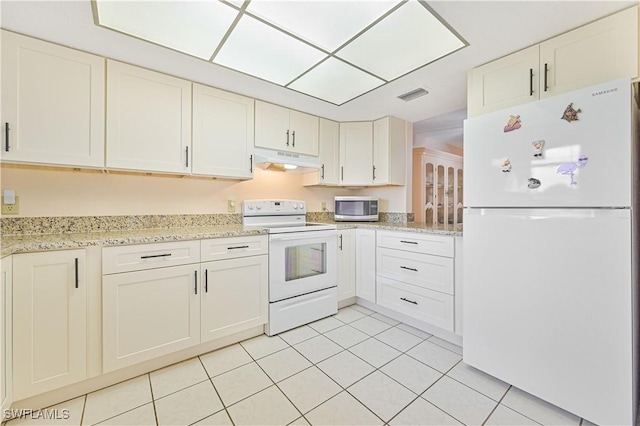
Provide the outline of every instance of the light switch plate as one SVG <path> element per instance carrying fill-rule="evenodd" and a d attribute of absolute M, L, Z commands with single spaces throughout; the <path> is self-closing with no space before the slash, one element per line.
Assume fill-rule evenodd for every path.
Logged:
<path fill-rule="evenodd" d="M 13 204 L 5 204 L 4 201 L 4 197 L 2 197 L 2 209 L 1 211 L 3 215 L 12 215 L 19 214 L 19 197 L 15 195 L 15 203 Z"/>

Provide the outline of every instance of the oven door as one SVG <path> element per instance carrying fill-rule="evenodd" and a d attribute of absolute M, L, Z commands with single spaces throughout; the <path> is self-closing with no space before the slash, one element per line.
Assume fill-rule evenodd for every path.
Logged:
<path fill-rule="evenodd" d="M 269 301 L 273 302 L 327 288 L 337 286 L 337 231 L 333 230 L 326 231 L 314 231 L 273 234 L 269 235 Z"/>

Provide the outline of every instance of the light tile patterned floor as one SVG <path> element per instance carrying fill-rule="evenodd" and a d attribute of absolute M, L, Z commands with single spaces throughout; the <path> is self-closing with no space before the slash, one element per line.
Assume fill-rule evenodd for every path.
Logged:
<path fill-rule="evenodd" d="M 589 425 L 586 421 L 462 363 L 462 348 L 357 305 L 340 310 L 336 315 L 273 337 L 260 336 L 129 380 L 52 407 L 59 410 L 70 409 L 70 419 L 56 422 L 19 419 L 8 422 L 7 426 L 28 424 L 45 425 L 259 425 L 482 425 Z"/>

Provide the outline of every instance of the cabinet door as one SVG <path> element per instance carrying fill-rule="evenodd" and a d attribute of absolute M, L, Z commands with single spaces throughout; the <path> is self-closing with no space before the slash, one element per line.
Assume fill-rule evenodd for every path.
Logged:
<path fill-rule="evenodd" d="M 356 229 L 356 295 L 359 297 L 374 303 L 376 302 L 376 230 Z"/>
<path fill-rule="evenodd" d="M 8 32 L 2 30 L 2 160 L 8 162 L 34 163 L 90 167 L 104 167 L 104 58 Z M 5 136 L 5 122 L 9 128 L 9 141 Z"/>
<path fill-rule="evenodd" d="M 371 185 L 373 181 L 373 126 L 372 122 L 355 122 L 351 123 L 340 123 L 340 184 L 346 186 Z"/>
<path fill-rule="evenodd" d="M 0 385 L 0 407 L 3 411 L 11 406 L 12 398 L 12 323 L 11 319 L 12 313 L 12 255 L 2 259 L 0 271 L 1 272 L 0 283 Z"/>
<path fill-rule="evenodd" d="M 356 254 L 355 239 L 356 229 L 340 230 L 338 236 L 338 297 L 338 301 L 344 300 L 356 296 Z"/>
<path fill-rule="evenodd" d="M 201 284 L 198 280 L 199 264 L 187 265 L 109 275 L 103 276 L 103 371 L 108 372 L 192 346 L 200 342 L 200 300 Z"/>
<path fill-rule="evenodd" d="M 319 120 L 319 159 L 321 166 L 320 170 L 307 173 L 304 174 L 303 181 L 303 185 L 307 186 L 318 185 L 338 185 L 340 180 L 340 160 L 339 156 L 340 152 L 340 136 L 339 123 L 321 118 Z"/>
<path fill-rule="evenodd" d="M 538 100 L 539 96 L 538 88 L 539 46 L 536 45 L 471 70 L 468 76 L 468 117 L 475 116 Z"/>
<path fill-rule="evenodd" d="M 107 117 L 106 164 L 108 168 L 173 173 L 191 173 L 191 155 L 190 151 L 191 135 L 191 82 L 118 62 L 107 60 Z"/>
<path fill-rule="evenodd" d="M 17 255 L 13 256 L 14 287 L 13 332 L 13 396 L 17 400 L 68 385 L 83 380 L 86 376 L 87 343 L 86 328 L 86 305 L 87 283 L 85 269 L 86 255 L 84 250 L 71 250 Z"/>
<path fill-rule="evenodd" d="M 289 116 L 289 127 L 291 134 L 291 142 L 293 150 L 298 153 L 308 155 L 315 156 L 319 155 L 318 141 L 319 135 L 319 118 L 315 116 L 292 110 L 291 109 Z"/>
<path fill-rule="evenodd" d="M 373 122 L 373 164 L 374 168 L 373 179 L 373 184 L 378 185 L 404 185 L 406 178 L 406 150 L 405 121 L 393 117 L 386 117 Z"/>
<path fill-rule="evenodd" d="M 267 323 L 268 319 L 268 256 L 263 255 L 210 262 L 202 264 L 203 286 L 201 300 L 201 341 L 204 342 L 232 334 Z"/>
<path fill-rule="evenodd" d="M 236 178 L 252 178 L 252 158 L 254 139 L 254 99 L 193 83 L 193 165 L 192 170 L 194 174 Z"/>
<path fill-rule="evenodd" d="M 635 78 L 638 74 L 638 8 L 631 8 L 548 40 L 540 44 L 540 64 L 541 98 L 547 97 L 608 81 L 624 77 Z M 546 66 L 546 87 L 544 72 Z"/>
<path fill-rule="evenodd" d="M 294 150 L 291 144 L 291 134 L 289 128 L 289 109 L 275 105 L 255 100 L 255 146 L 260 147 L 279 150 L 290 151 Z"/>

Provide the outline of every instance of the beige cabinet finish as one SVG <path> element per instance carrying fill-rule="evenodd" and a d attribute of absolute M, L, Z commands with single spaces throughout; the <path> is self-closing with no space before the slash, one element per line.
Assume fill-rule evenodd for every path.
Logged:
<path fill-rule="evenodd" d="M 534 101 L 539 99 L 539 78 L 538 74 L 539 52 L 539 46 L 535 45 L 471 70 L 468 74 L 467 116 L 471 117 L 525 103 Z"/>
<path fill-rule="evenodd" d="M 198 281 L 199 264 L 192 264 L 109 275 L 103 276 L 103 371 L 107 372 L 144 361 L 198 344 L 200 340 L 200 297 L 201 285 Z"/>
<path fill-rule="evenodd" d="M 356 296 L 356 249 L 355 245 L 356 233 L 356 229 L 344 229 L 338 231 L 338 282 L 337 286 L 338 292 L 338 302 L 351 298 Z"/>
<path fill-rule="evenodd" d="M 447 153 L 421 148 L 413 148 L 413 211 L 416 222 L 425 223 L 457 225 L 462 223 L 464 199 L 463 194 L 463 162 L 462 157 Z"/>
<path fill-rule="evenodd" d="M 638 6 L 615 14 L 546 41 L 540 44 L 540 99 L 619 78 L 634 78 L 638 76 Z"/>
<path fill-rule="evenodd" d="M 87 314 L 86 305 L 87 283 L 85 270 L 86 260 L 85 250 L 70 250 L 14 255 L 13 260 L 13 398 L 17 400 L 68 385 L 85 379 L 87 360 Z"/>
<path fill-rule="evenodd" d="M 4 410 L 9 409 L 12 402 L 12 345 L 12 280 L 13 276 L 12 267 L 12 255 L 2 258 L 0 270 L 0 373 L 0 409 Z"/>
<path fill-rule="evenodd" d="M 104 167 L 104 104 L 105 100 L 104 77 L 104 58 L 9 32 L 2 30 L 2 59 L 2 162 L 10 162 L 100 168 Z M 8 124 L 10 140 L 6 141 L 5 128 Z"/>
<path fill-rule="evenodd" d="M 365 300 L 376 303 L 376 231 L 367 229 L 356 229 L 356 287 L 356 296 Z"/>
<path fill-rule="evenodd" d="M 307 173 L 303 175 L 303 185 L 307 186 L 320 185 L 332 186 L 340 184 L 340 123 L 322 118 L 319 118 L 319 159 L 321 166 L 320 170 Z"/>
<path fill-rule="evenodd" d="M 191 82 L 163 74 L 107 59 L 107 107 L 106 168 L 155 172 L 186 174 L 191 173 Z"/>
<path fill-rule="evenodd" d="M 272 104 L 256 100 L 255 105 L 255 146 L 265 148 L 314 156 L 318 156 L 318 136 L 319 118 L 314 116 Z"/>
<path fill-rule="evenodd" d="M 591 23 L 471 70 L 468 75 L 468 116 L 471 117 L 559 94 L 619 78 L 637 78 L 639 74 L 638 7 L 633 7 Z"/>
<path fill-rule="evenodd" d="M 201 342 L 207 341 L 226 336 L 257 326 L 267 323 L 268 319 L 268 255 L 259 255 L 202 263 L 202 274 L 204 280 L 201 297 Z"/>
<path fill-rule="evenodd" d="M 406 122 L 394 117 L 385 117 L 373 122 L 373 185 L 404 185 L 406 178 Z"/>
<path fill-rule="evenodd" d="M 350 122 L 348 123 L 340 123 L 340 185 L 345 186 L 358 186 L 371 185 L 373 181 L 373 122 Z"/>
<path fill-rule="evenodd" d="M 250 179 L 253 175 L 253 167 L 252 160 L 254 141 L 254 100 L 249 98 L 199 84 L 193 83 L 193 137 L 192 141 L 193 153 L 192 173 L 198 175 L 216 176 L 231 178 Z"/>

